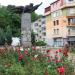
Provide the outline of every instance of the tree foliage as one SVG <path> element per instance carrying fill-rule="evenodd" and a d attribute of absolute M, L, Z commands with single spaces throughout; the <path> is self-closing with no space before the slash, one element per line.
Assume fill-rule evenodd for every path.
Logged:
<path fill-rule="evenodd" d="M 5 43 L 5 35 L 3 34 L 5 34 L 3 30 L 3 29 L 0 28 L 0 45 L 4 45 Z"/>
<path fill-rule="evenodd" d="M 12 41 L 12 32 L 10 26 L 7 26 L 5 34 L 5 42 L 9 44 L 10 45 Z"/>
<path fill-rule="evenodd" d="M 31 41 L 32 45 L 35 45 L 35 34 L 32 30 L 31 35 Z"/>
<path fill-rule="evenodd" d="M 15 9 L 16 6 L 15 5 L 2 6 L 0 7 L 0 28 L 2 29 L 0 30 L 1 36 L 0 36 L 0 43 L 2 42 L 3 43 L 5 41 L 9 43 L 10 42 L 11 43 L 11 39 L 12 37 L 20 37 L 21 36 L 21 14 L 18 14 L 15 12 L 17 10 Z M 34 12 L 31 14 L 31 21 L 33 22 L 34 21 L 38 18 L 38 15 Z M 8 39 L 10 39 L 8 40 Z M 9 41 L 10 40 L 10 41 Z"/>

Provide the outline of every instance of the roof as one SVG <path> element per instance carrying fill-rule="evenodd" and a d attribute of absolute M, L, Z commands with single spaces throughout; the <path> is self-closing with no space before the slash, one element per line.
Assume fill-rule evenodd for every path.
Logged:
<path fill-rule="evenodd" d="M 49 6 L 45 8 L 45 13 L 49 11 L 51 11 L 51 6 Z"/>
<path fill-rule="evenodd" d="M 51 5 L 61 0 L 57 0 L 53 2 L 49 5 Z"/>

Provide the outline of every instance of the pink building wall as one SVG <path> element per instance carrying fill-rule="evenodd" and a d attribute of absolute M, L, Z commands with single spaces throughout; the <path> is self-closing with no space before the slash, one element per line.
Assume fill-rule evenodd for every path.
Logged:
<path fill-rule="evenodd" d="M 51 12 L 55 11 L 59 9 L 61 8 L 59 7 L 63 5 L 63 1 L 65 0 L 58 0 L 52 3 L 51 4 Z"/>

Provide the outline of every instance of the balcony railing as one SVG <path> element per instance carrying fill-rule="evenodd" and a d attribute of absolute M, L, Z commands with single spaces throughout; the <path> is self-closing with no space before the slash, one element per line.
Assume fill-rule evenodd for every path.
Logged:
<path fill-rule="evenodd" d="M 69 26 L 75 27 L 75 23 L 68 23 L 68 27 Z"/>
<path fill-rule="evenodd" d="M 75 32 L 72 32 L 68 33 L 67 37 L 68 36 L 75 36 Z"/>
<path fill-rule="evenodd" d="M 67 12 L 67 16 L 75 16 L 75 12 L 71 13 L 68 11 Z"/>
<path fill-rule="evenodd" d="M 69 7 L 74 7 L 75 6 L 75 2 L 71 2 L 73 3 L 65 3 L 62 7 L 61 5 L 61 9 Z"/>
<path fill-rule="evenodd" d="M 63 36 L 59 34 L 53 34 L 53 38 L 59 38 Z"/>

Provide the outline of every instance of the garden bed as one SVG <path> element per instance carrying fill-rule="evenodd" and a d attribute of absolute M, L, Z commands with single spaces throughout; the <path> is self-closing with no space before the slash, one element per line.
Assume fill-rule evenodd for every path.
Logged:
<path fill-rule="evenodd" d="M 51 50 L 47 50 L 46 53 L 47 54 L 42 54 L 34 47 L 32 48 L 27 48 L 22 50 L 24 51 L 21 51 L 18 47 L 15 51 L 13 50 L 5 50 L 3 53 L 1 50 L 0 55 L 0 75 L 75 75 L 73 74 L 74 72 L 74 64 L 72 64 L 72 62 L 68 60 L 68 52 L 64 52 L 64 51 L 60 49 L 55 51 L 55 55 L 53 58 L 51 55 Z"/>

